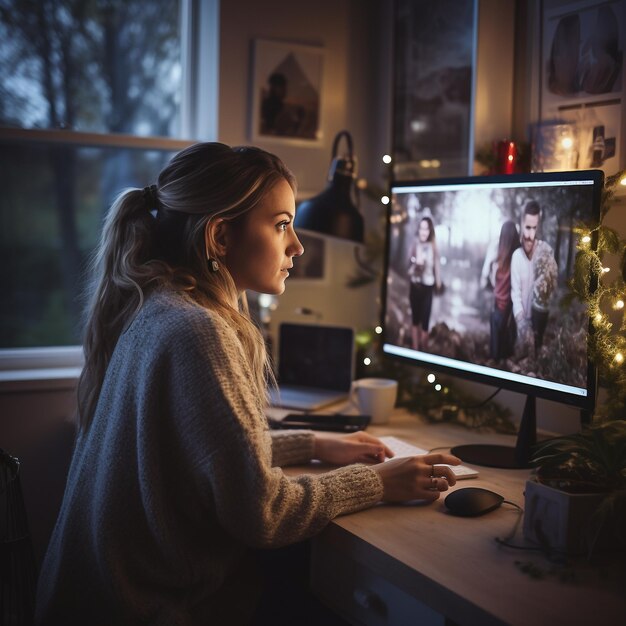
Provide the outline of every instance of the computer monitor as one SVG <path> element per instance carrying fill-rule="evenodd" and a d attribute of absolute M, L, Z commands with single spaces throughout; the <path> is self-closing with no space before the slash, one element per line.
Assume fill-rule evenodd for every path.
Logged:
<path fill-rule="evenodd" d="M 598 224 L 603 175 L 599 170 L 393 182 L 388 210 L 386 263 L 383 284 L 383 354 L 426 368 L 527 394 L 516 447 L 494 446 L 459 446 L 451 450 L 465 462 L 498 467 L 527 467 L 532 443 L 536 440 L 535 397 L 541 397 L 572 405 L 591 414 L 595 401 L 596 374 L 587 354 L 587 337 L 592 328 L 585 305 L 575 299 L 564 308 L 560 306 L 574 272 L 580 229 Z"/>

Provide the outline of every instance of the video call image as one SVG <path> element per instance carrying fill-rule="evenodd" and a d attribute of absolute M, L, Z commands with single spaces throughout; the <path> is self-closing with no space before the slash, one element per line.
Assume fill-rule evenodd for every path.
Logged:
<path fill-rule="evenodd" d="M 587 386 L 587 347 L 588 318 L 583 304 L 576 300 L 563 309 L 560 302 L 567 291 L 567 282 L 573 274 L 577 245 L 576 227 L 591 223 L 593 185 L 550 182 L 549 186 L 521 183 L 522 186 L 486 184 L 394 188 L 392 195 L 386 301 L 386 342 L 425 355 L 437 355 L 468 364 L 477 365 L 583 389 Z"/>

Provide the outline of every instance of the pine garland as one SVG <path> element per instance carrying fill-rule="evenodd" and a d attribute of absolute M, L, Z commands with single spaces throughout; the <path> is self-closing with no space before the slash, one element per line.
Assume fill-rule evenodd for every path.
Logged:
<path fill-rule="evenodd" d="M 590 228 L 582 226 L 575 229 L 580 238 L 573 276 L 569 283 L 570 293 L 566 295 L 561 304 L 566 308 L 575 298 L 585 304 L 591 319 L 592 329 L 588 341 L 589 358 L 597 368 L 600 385 L 607 389 L 607 401 L 598 408 L 597 418 L 602 420 L 617 419 L 626 419 L 626 317 L 626 240 L 616 231 L 605 225 L 604 221 L 613 204 L 616 187 L 626 175 L 626 169 L 606 178 L 602 196 L 599 222 Z M 621 272 L 617 278 L 609 282 L 603 259 L 607 253 L 619 255 Z M 616 326 L 607 312 L 612 309 L 618 315 L 621 310 L 621 320 Z"/>

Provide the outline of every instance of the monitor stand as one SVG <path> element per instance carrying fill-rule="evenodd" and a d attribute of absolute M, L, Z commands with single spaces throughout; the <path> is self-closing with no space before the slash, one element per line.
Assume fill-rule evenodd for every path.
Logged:
<path fill-rule="evenodd" d="M 459 457 L 464 463 L 506 469 L 524 469 L 530 467 L 531 448 L 536 442 L 536 401 L 535 396 L 527 395 L 515 447 L 502 445 L 470 444 L 456 446 L 451 449 L 452 454 Z"/>

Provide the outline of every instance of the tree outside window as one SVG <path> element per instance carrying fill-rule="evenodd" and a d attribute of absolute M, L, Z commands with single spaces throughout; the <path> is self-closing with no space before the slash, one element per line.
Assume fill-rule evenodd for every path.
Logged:
<path fill-rule="evenodd" d="M 160 169 L 175 151 L 191 143 L 181 139 L 184 99 L 183 10 L 189 10 L 190 0 L 0 0 L 0 207 L 0 348 L 71 345 L 80 343 L 80 315 L 90 255 L 100 235 L 103 218 L 115 195 L 128 186 L 142 187 L 154 182 Z"/>

